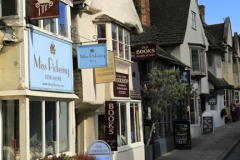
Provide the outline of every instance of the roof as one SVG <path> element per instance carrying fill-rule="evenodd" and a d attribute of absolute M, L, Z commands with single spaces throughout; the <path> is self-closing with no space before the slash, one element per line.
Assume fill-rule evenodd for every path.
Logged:
<path fill-rule="evenodd" d="M 205 26 L 205 30 L 209 33 L 214 37 L 217 44 L 218 44 L 222 43 L 223 39 L 224 29 L 224 23 L 219 24 L 209 25 Z"/>
<path fill-rule="evenodd" d="M 142 100 L 142 97 L 137 93 L 133 90 L 130 90 L 130 98 L 134 100 Z"/>
<path fill-rule="evenodd" d="M 105 14 L 104 14 L 97 16 L 93 21 L 93 22 L 98 23 L 105 22 L 103 23 L 108 22 L 114 23 L 130 31 L 132 29 L 130 28 L 121 22 Z"/>
<path fill-rule="evenodd" d="M 150 13 L 151 17 L 151 21 L 156 27 L 157 28 L 156 33 L 158 39 L 159 45 L 161 45 L 182 44 L 184 40 L 185 35 L 187 26 L 188 15 L 190 6 L 190 0 L 151 0 L 150 3 L 150 9 L 151 7 Z"/>
<path fill-rule="evenodd" d="M 217 44 L 216 40 L 210 33 L 205 30 L 204 31 L 206 36 L 209 43 L 208 49 L 209 47 L 208 51 L 212 50 L 216 50 L 222 53 L 225 53 L 226 52 L 222 47 Z"/>
<path fill-rule="evenodd" d="M 210 73 L 212 72 L 208 70 L 208 80 L 213 84 L 216 89 L 231 88 L 235 87 L 226 82 L 224 78 L 217 78 L 214 74 Z"/>

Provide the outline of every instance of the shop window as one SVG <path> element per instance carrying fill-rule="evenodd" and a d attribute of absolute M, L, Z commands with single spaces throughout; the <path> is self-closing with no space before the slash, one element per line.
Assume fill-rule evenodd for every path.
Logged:
<path fill-rule="evenodd" d="M 239 92 L 235 92 L 235 103 L 238 104 L 239 104 Z"/>
<path fill-rule="evenodd" d="M 98 115 L 98 140 L 102 140 L 105 141 L 106 140 L 105 137 L 105 125 L 106 127 L 105 122 L 105 115 Z"/>
<path fill-rule="evenodd" d="M 38 101 L 30 101 L 30 109 L 29 114 L 30 120 L 30 151 L 31 159 L 37 158 L 46 154 L 50 155 L 57 154 L 61 153 L 69 151 L 69 111 L 68 102 Z M 57 149 L 59 152 L 57 153 Z"/>
<path fill-rule="evenodd" d="M 130 118 L 131 134 L 131 143 L 139 142 L 141 141 L 140 134 L 140 126 L 139 113 L 139 109 L 138 104 L 131 103 L 130 106 Z"/>
<path fill-rule="evenodd" d="M 48 19 L 40 20 L 30 21 L 30 0 L 27 0 L 26 3 L 27 8 L 26 12 L 28 19 L 28 23 L 33 25 L 50 32 L 55 34 L 60 35 L 64 37 L 71 37 L 68 35 L 68 31 L 70 27 L 70 24 L 68 24 L 68 15 L 71 15 L 69 14 L 68 13 L 68 8 L 69 6 L 60 1 L 59 2 L 59 18 Z"/>
<path fill-rule="evenodd" d="M 198 116 L 199 112 L 198 114 L 197 100 L 196 96 L 195 96 L 191 98 L 190 101 L 190 118 L 191 124 L 198 124 Z"/>
<path fill-rule="evenodd" d="M 118 127 L 118 136 L 117 138 L 118 146 L 123 146 L 128 144 L 127 133 L 127 125 L 126 104 L 124 103 L 120 103 L 118 107 L 118 122 L 119 120 Z"/>
<path fill-rule="evenodd" d="M 2 159 L 14 159 L 16 155 L 16 151 L 17 152 L 21 151 L 19 149 L 19 101 L 17 100 L 5 100 L 3 101 L 2 102 L 2 127 L 3 132 L 2 137 L 2 151 L 3 149 L 2 155 Z"/>
<path fill-rule="evenodd" d="M 0 17 L 6 16 L 17 15 L 17 1 L 15 0 L 0 0 Z"/>

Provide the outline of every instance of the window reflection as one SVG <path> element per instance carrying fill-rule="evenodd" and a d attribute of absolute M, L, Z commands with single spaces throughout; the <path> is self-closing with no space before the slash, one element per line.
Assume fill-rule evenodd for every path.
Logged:
<path fill-rule="evenodd" d="M 58 20 L 58 25 L 59 35 L 61 35 L 67 37 L 68 28 L 67 27 L 67 10 L 66 5 L 61 2 L 59 2 L 59 12 L 60 16 Z"/>
<path fill-rule="evenodd" d="M 60 153 L 64 152 L 69 151 L 69 133 L 68 135 L 69 128 L 69 124 L 68 126 L 69 120 L 69 114 L 68 103 L 66 102 L 59 102 L 59 153 Z"/>

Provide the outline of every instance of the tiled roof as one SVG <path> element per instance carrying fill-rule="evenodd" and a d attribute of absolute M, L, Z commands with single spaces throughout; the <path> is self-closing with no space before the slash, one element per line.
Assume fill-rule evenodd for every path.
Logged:
<path fill-rule="evenodd" d="M 210 33 L 205 30 L 204 29 L 205 33 L 205 34 L 209 43 L 209 47 L 208 45 L 209 49 L 207 50 L 217 50 L 223 53 L 227 52 L 221 47 L 217 44 L 216 40 Z"/>
<path fill-rule="evenodd" d="M 114 23 L 128 30 L 131 30 L 131 28 L 130 28 L 121 22 L 105 14 L 103 14 L 101 15 L 96 17 L 93 21 L 93 22 L 98 23 L 105 22 L 109 22 Z"/>
<path fill-rule="evenodd" d="M 224 23 L 219 24 L 209 25 L 205 26 L 205 30 L 211 34 L 215 39 L 216 43 L 218 44 L 222 43 L 223 39 L 224 29 Z"/>
<path fill-rule="evenodd" d="M 214 74 L 210 73 L 212 72 L 208 70 L 208 80 L 213 84 L 215 88 L 219 89 L 228 88 L 232 88 L 235 87 L 226 82 L 224 78 L 217 78 Z"/>
<path fill-rule="evenodd" d="M 161 45 L 182 44 L 184 40 L 187 24 L 189 10 L 190 4 L 190 0 L 151 0 L 150 3 L 150 8 L 151 8 L 150 12 L 151 22 L 155 25 L 157 30 L 156 34 L 158 39 L 159 45 Z"/>
<path fill-rule="evenodd" d="M 134 100 L 142 100 L 142 97 L 137 93 L 133 90 L 130 90 L 130 98 Z"/>

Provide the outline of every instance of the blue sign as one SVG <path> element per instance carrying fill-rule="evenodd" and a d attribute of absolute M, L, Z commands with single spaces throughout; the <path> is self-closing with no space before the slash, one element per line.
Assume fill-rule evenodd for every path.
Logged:
<path fill-rule="evenodd" d="M 88 45 L 78 46 L 77 50 L 78 64 L 78 68 L 80 69 L 93 68 L 108 67 L 108 62 L 107 45 L 105 44 L 96 44 L 92 45 Z"/>
<path fill-rule="evenodd" d="M 53 91 L 62 92 L 68 92 L 73 93 L 73 73 L 72 67 L 73 69 L 72 58 L 72 45 L 71 43 L 54 37 L 32 29 L 30 29 L 29 32 L 29 69 L 30 85 L 30 89 L 35 90 Z"/>

